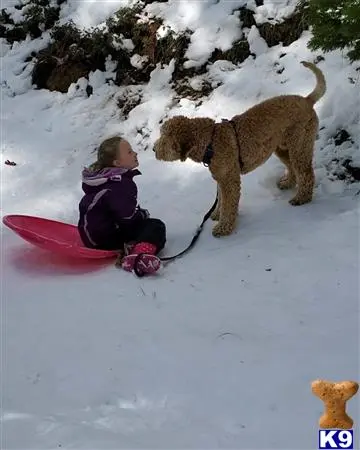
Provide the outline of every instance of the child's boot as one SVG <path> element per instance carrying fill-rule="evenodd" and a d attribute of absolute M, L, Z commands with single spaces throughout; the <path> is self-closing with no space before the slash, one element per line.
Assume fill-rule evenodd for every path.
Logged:
<path fill-rule="evenodd" d="M 130 272 L 134 270 L 137 275 L 151 274 L 157 271 L 161 267 L 161 262 L 159 258 L 155 255 L 156 251 L 156 246 L 152 244 L 144 242 L 142 242 L 134 245 L 129 254 L 123 258 L 121 267 L 125 270 Z"/>

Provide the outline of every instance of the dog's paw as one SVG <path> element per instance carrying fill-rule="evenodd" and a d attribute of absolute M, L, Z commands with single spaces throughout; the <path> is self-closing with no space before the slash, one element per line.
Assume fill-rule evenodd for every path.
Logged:
<path fill-rule="evenodd" d="M 213 227 L 212 234 L 214 237 L 218 237 L 230 235 L 233 231 L 234 227 L 227 225 L 228 224 L 224 225 L 219 223 Z"/>
<path fill-rule="evenodd" d="M 295 197 L 290 200 L 289 199 L 289 204 L 293 206 L 299 206 L 308 203 L 312 201 L 312 198 L 307 197 L 303 197 L 295 196 Z"/>
<path fill-rule="evenodd" d="M 218 221 L 220 217 L 220 211 L 218 210 L 216 210 L 211 214 L 210 218 L 215 221 Z"/>
<path fill-rule="evenodd" d="M 287 178 L 289 177 L 285 175 L 278 180 L 277 185 L 280 190 L 287 190 L 293 188 L 295 185 L 295 181 L 290 178 Z"/>

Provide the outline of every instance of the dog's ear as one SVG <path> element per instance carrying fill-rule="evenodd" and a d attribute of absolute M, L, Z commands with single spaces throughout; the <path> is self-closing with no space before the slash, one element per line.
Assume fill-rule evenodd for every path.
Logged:
<path fill-rule="evenodd" d="M 169 143 L 169 148 L 171 148 L 174 156 L 176 155 L 177 156 L 181 159 L 182 154 L 182 150 L 179 141 L 175 138 L 171 136 L 167 136 L 167 139 Z"/>
<path fill-rule="evenodd" d="M 180 161 L 183 162 L 184 162 L 192 151 L 193 149 L 186 145 L 180 147 Z"/>
<path fill-rule="evenodd" d="M 183 162 L 189 157 L 191 153 L 196 153 L 198 148 L 197 146 L 188 146 L 186 145 L 181 147 L 181 153 L 180 160 Z"/>

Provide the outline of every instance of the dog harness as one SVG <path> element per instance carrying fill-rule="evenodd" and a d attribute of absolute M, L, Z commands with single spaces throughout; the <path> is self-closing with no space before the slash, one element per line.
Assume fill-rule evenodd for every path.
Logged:
<path fill-rule="evenodd" d="M 203 157 L 202 163 L 203 163 L 205 167 L 209 167 L 211 161 L 214 154 L 213 146 L 213 142 L 215 133 L 216 124 L 214 124 L 214 125 L 210 142 L 207 146 Z M 229 123 L 232 125 L 233 129 L 236 139 L 238 150 L 238 158 L 240 169 L 244 168 L 243 167 L 243 163 L 240 150 L 241 150 L 240 145 L 238 138 L 238 134 L 236 130 L 236 125 L 234 121 L 226 119 L 222 119 L 223 124 L 224 123 Z"/>

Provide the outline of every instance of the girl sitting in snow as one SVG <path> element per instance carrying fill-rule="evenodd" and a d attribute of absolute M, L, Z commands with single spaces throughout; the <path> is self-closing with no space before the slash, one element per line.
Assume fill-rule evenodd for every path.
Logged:
<path fill-rule="evenodd" d="M 82 171 L 82 187 L 85 194 L 79 205 L 80 218 L 78 224 L 79 233 L 83 242 L 86 247 L 108 250 L 125 250 L 125 256 L 122 260 L 121 267 L 128 272 L 134 270 L 143 274 L 156 272 L 160 266 L 160 261 L 156 254 L 164 247 L 166 240 L 166 226 L 161 220 L 149 217 L 149 212 L 139 207 L 137 203 L 137 187 L 132 177 L 142 174 L 136 169 L 139 165 L 137 155 L 126 140 L 119 137 L 113 137 L 103 141 L 98 150 L 97 161 Z"/>

